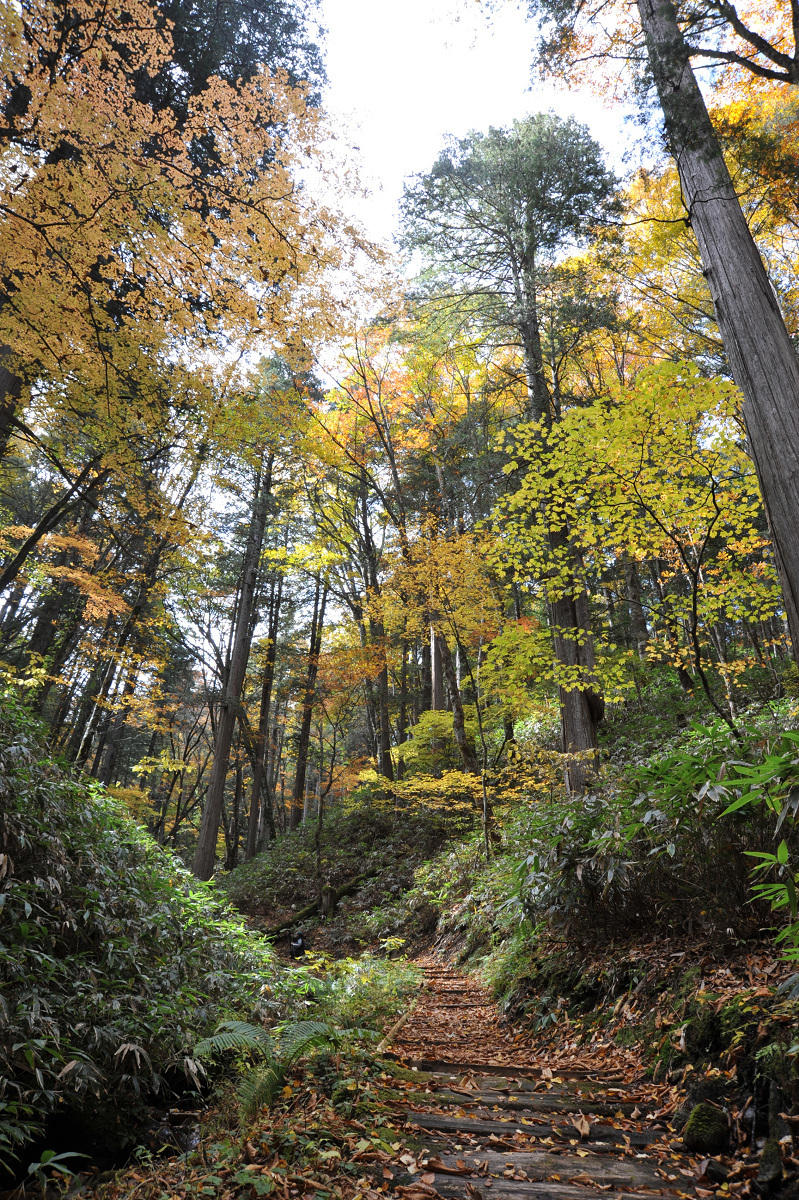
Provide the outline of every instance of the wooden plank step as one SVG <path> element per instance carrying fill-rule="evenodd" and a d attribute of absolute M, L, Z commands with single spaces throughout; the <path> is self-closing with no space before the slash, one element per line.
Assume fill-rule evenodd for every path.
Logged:
<path fill-rule="evenodd" d="M 413 1069 L 440 1075 L 446 1079 L 460 1078 L 466 1075 L 499 1081 L 498 1087 L 513 1090 L 515 1078 L 542 1079 L 542 1066 L 493 1063 L 478 1063 L 467 1061 L 432 1059 L 415 1059 L 396 1050 L 385 1051 L 386 1057 L 401 1061 Z M 605 1086 L 616 1087 L 626 1082 L 619 1076 L 604 1076 L 600 1079 L 593 1073 L 581 1068 L 570 1068 L 552 1072 L 555 1078 L 591 1081 L 597 1090 Z M 415 1044 L 409 1041 L 404 1043 L 401 1038 L 393 1044 Z"/>
<path fill-rule="evenodd" d="M 553 1182 L 530 1182 L 499 1178 L 469 1180 L 475 1192 L 467 1193 L 465 1181 L 459 1177 L 436 1174 L 435 1189 L 448 1200 L 494 1200 L 645 1200 L 651 1192 L 644 1193 L 616 1190 L 598 1190 L 586 1185 L 572 1185 Z M 662 1181 L 663 1187 L 661 1194 L 672 1194 L 666 1181 Z"/>
<path fill-rule="evenodd" d="M 487 1168 L 487 1174 L 493 1177 L 504 1177 L 505 1170 L 524 1171 L 530 1180 L 547 1180 L 555 1176 L 554 1182 L 569 1183 L 579 1176 L 578 1182 L 615 1186 L 621 1188 L 651 1187 L 661 1191 L 665 1182 L 656 1172 L 650 1161 L 629 1157 L 618 1157 L 600 1153 L 586 1152 L 580 1157 L 572 1151 L 562 1154 L 540 1151 L 497 1151 L 481 1147 L 465 1149 L 457 1153 L 442 1153 L 430 1156 L 439 1160 L 447 1172 L 458 1171 L 464 1176 L 473 1179 Z M 429 1163 L 424 1170 L 436 1173 L 436 1180 L 446 1172 L 437 1172 L 434 1163 Z"/>
<path fill-rule="evenodd" d="M 588 1115 L 611 1117 L 619 1113 L 627 1117 L 637 1110 L 642 1119 L 649 1119 L 652 1113 L 643 1102 L 625 1101 L 603 1103 L 595 1100 L 588 1094 L 574 1094 L 539 1092 L 525 1092 L 523 1097 L 500 1091 L 485 1091 L 470 1093 L 450 1091 L 444 1092 L 438 1090 L 430 1095 L 438 1104 L 457 1104 L 463 1107 L 499 1108 L 503 1110 L 535 1113 L 576 1114 L 581 1111 Z"/>
<path fill-rule="evenodd" d="M 517 1131 L 536 1137 L 548 1136 L 580 1141 L 580 1135 L 572 1125 L 565 1123 L 560 1125 L 544 1124 L 524 1124 L 520 1122 L 485 1119 L 473 1119 L 433 1112 L 416 1112 L 409 1110 L 406 1114 L 407 1119 L 423 1129 L 467 1135 L 494 1135 L 507 1137 Z M 637 1131 L 622 1130 L 611 1126 L 592 1124 L 586 1141 L 604 1143 L 624 1144 L 627 1138 L 631 1146 L 645 1146 L 657 1141 L 662 1135 L 653 1130 Z"/>
<path fill-rule="evenodd" d="M 478 1001 L 447 1001 L 438 1004 L 437 1008 L 454 1009 L 479 1008 L 486 1009 L 490 1009 L 494 1007 L 490 1002 Z"/>

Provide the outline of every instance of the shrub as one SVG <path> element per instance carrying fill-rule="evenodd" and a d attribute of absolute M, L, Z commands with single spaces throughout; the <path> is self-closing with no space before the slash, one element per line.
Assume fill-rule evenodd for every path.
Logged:
<path fill-rule="evenodd" d="M 534 921 L 545 920 L 575 937 L 590 940 L 646 928 L 666 930 L 675 926 L 741 927 L 757 919 L 757 911 L 750 906 L 750 853 L 771 835 L 769 813 L 781 811 L 781 795 L 789 805 L 799 734 L 782 734 L 783 749 L 776 754 L 752 737 L 748 759 L 722 722 L 707 726 L 696 724 L 677 750 L 632 767 L 620 778 L 610 779 L 602 790 L 574 799 L 562 798 L 538 805 L 530 812 L 526 837 L 527 853 L 521 868 L 516 897 L 526 915 Z"/>
<path fill-rule="evenodd" d="M 207 885 L 199 885 L 96 785 L 84 779 L 71 777 L 50 760 L 37 727 L 6 692 L 0 726 L 0 958 L 2 1041 L 0 1045 L 0 1156 L 7 1164 L 51 1113 L 80 1115 L 83 1125 L 117 1146 L 130 1136 L 146 1102 L 169 1089 L 200 1085 L 201 1072 L 190 1051 L 224 1014 L 255 1009 L 264 1001 L 263 984 L 277 973 L 273 955 L 235 923 Z"/>

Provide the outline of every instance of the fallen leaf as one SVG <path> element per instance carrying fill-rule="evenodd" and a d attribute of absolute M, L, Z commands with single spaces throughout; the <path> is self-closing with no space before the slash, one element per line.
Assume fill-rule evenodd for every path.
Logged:
<path fill-rule="evenodd" d="M 578 1117 L 573 1119 L 572 1124 L 573 1126 L 583 1138 L 587 1138 L 590 1134 L 591 1128 L 590 1123 L 586 1117 L 581 1113 Z"/>

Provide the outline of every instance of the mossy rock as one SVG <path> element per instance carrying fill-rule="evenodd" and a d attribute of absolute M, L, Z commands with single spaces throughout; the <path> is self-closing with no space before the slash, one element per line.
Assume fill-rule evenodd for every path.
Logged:
<path fill-rule="evenodd" d="M 783 1175 L 782 1157 L 779 1142 L 771 1137 L 765 1144 L 761 1153 L 758 1174 L 756 1180 L 759 1189 L 765 1192 L 773 1190 L 781 1182 Z"/>
<path fill-rule="evenodd" d="M 689 1065 L 686 1069 L 682 1082 L 686 1090 L 685 1098 L 673 1116 L 672 1123 L 677 1130 L 681 1130 L 685 1127 L 693 1109 L 702 1102 L 707 1102 L 717 1110 L 726 1107 L 730 1099 L 730 1080 L 715 1068 L 705 1072 L 693 1071 Z"/>
<path fill-rule="evenodd" d="M 691 1059 L 699 1059 L 718 1051 L 721 1047 L 721 1031 L 719 1017 L 713 1008 L 708 1005 L 698 1004 L 690 1016 L 685 1029 L 685 1043 L 688 1054 Z"/>
<path fill-rule="evenodd" d="M 707 1102 L 701 1102 L 692 1109 L 685 1126 L 683 1137 L 685 1146 L 693 1152 L 708 1154 L 718 1154 L 727 1149 L 729 1142 L 729 1125 L 726 1113 L 721 1109 Z"/>

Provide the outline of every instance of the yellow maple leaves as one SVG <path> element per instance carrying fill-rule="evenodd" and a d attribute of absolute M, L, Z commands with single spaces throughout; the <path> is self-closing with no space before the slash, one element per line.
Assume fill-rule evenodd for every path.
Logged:
<path fill-rule="evenodd" d="M 304 91 L 265 71 L 236 88 L 213 78 L 180 122 L 168 108 L 157 112 L 139 98 L 135 78 L 159 70 L 172 54 L 169 33 L 144 0 L 127 5 L 123 14 L 78 0 L 66 34 L 54 4 L 39 0 L 21 16 L 10 2 L 1 10 L 0 27 L 4 33 L 0 105 L 13 114 L 0 141 L 0 271 L 7 282 L 0 309 L 0 340 L 7 362 L 35 391 L 46 412 L 67 410 L 106 428 L 110 414 L 122 439 L 136 433 L 126 414 L 146 423 L 166 412 L 157 384 L 165 364 L 190 403 L 208 403 L 222 355 L 258 344 L 304 356 L 320 330 L 308 314 L 321 311 L 322 275 L 346 255 L 347 243 L 336 215 L 315 205 L 300 182 L 301 166 L 314 154 L 318 116 L 306 106 Z"/>

